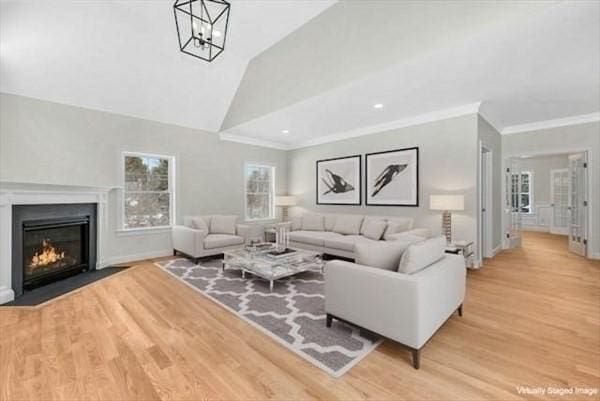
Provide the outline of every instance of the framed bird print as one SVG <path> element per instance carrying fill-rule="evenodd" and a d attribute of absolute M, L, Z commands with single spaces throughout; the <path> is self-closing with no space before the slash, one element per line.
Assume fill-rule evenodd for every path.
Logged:
<path fill-rule="evenodd" d="M 362 201 L 361 192 L 361 156 L 359 155 L 316 161 L 316 203 L 326 205 L 360 205 Z"/>
<path fill-rule="evenodd" d="M 366 154 L 365 166 L 366 178 L 366 205 L 389 206 L 418 206 L 419 196 L 418 151 L 418 147 L 409 148 L 368 154 Z"/>

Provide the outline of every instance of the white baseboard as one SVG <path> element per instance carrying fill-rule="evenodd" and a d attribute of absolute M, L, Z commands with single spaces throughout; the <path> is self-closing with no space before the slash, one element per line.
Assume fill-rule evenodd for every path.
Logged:
<path fill-rule="evenodd" d="M 492 258 L 495 257 L 503 248 L 501 243 L 494 248 L 492 250 Z"/>
<path fill-rule="evenodd" d="M 148 252 L 135 254 L 119 256 L 107 258 L 99 262 L 97 269 L 101 269 L 112 265 L 144 260 L 149 259 L 162 257 L 169 256 L 173 254 L 173 248 L 166 250 Z"/>
<path fill-rule="evenodd" d="M 593 259 L 600 259 L 600 252 L 596 252 L 598 253 L 594 253 L 590 254 L 590 258 Z"/>

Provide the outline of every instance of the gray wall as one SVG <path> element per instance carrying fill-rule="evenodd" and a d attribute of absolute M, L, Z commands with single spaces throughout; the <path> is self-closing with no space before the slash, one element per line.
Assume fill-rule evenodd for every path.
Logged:
<path fill-rule="evenodd" d="M 493 228 L 492 239 L 492 249 L 501 248 L 502 242 L 502 209 L 503 205 L 502 200 L 502 142 L 500 133 L 483 118 L 479 114 L 478 119 L 478 139 L 481 144 L 490 150 L 492 154 L 492 162 L 493 166 L 492 175 L 492 223 Z M 479 156 L 479 143 L 476 150 Z M 481 210 L 482 206 L 480 204 L 478 210 Z M 478 214 L 478 220 L 482 216 Z M 478 231 L 480 226 L 478 223 Z"/>
<path fill-rule="evenodd" d="M 121 151 L 136 151 L 176 156 L 177 191 L 176 196 L 178 221 L 183 215 L 202 213 L 229 213 L 243 216 L 244 200 L 243 166 L 245 162 L 257 162 L 274 165 L 276 169 L 276 193 L 285 193 L 287 189 L 287 173 L 286 152 L 272 149 L 221 141 L 216 134 L 134 118 L 11 95 L 0 94 L 0 182 L 11 182 L 80 186 L 119 187 Z M 110 236 L 107 240 L 106 255 L 116 260 L 127 255 L 141 255 L 170 249 L 170 233 L 125 235 L 117 233 L 117 190 L 110 192 L 109 212 Z"/>
<path fill-rule="evenodd" d="M 509 157 L 527 155 L 555 154 L 590 150 L 590 181 L 594 187 L 590 194 L 591 226 L 589 237 L 589 255 L 596 258 L 600 258 L 600 122 L 589 123 L 570 126 L 539 130 L 524 133 L 502 136 L 503 157 L 505 162 Z"/>
<path fill-rule="evenodd" d="M 477 136 L 477 114 L 465 116 L 339 141 L 322 145 L 289 151 L 288 171 L 289 193 L 299 197 L 299 205 L 290 212 L 297 213 L 306 210 L 324 212 L 377 215 L 397 215 L 414 217 L 417 227 L 426 227 L 439 234 L 441 230 L 441 212 L 429 210 L 429 195 L 434 194 L 448 194 L 453 193 L 465 195 L 465 212 L 453 212 L 453 238 L 458 239 L 476 240 L 477 196 L 476 182 L 477 166 L 476 150 Z M 315 195 L 316 161 L 322 159 L 411 147 L 419 146 L 419 164 L 420 190 L 419 207 L 346 206 L 316 205 Z M 452 138 L 452 140 L 440 140 L 440 138 Z M 363 158 L 363 178 L 364 176 L 364 156 Z"/>
<path fill-rule="evenodd" d="M 563 155 L 554 155 L 529 158 L 523 159 L 520 164 L 521 171 L 528 171 L 532 173 L 533 179 L 533 199 L 534 205 L 548 205 L 552 203 L 551 196 L 551 180 L 550 171 L 556 169 L 568 169 L 568 158 L 566 154 Z"/>

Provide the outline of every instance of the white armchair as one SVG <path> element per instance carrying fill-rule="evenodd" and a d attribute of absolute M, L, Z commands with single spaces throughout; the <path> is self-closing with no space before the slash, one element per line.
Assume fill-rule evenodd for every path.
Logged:
<path fill-rule="evenodd" d="M 443 259 L 424 269 L 413 274 L 407 274 L 336 260 L 327 263 L 325 270 L 325 308 L 327 315 L 327 326 L 330 327 L 334 318 L 352 323 L 396 341 L 409 348 L 413 355 L 413 366 L 418 370 L 420 362 L 420 350 L 449 317 L 456 311 L 462 316 L 462 305 L 465 293 L 466 273 L 464 257 L 456 255 L 446 255 Z"/>
<path fill-rule="evenodd" d="M 184 217 L 184 225 L 177 225 L 172 228 L 172 237 L 174 256 L 178 252 L 186 255 L 192 258 L 197 262 L 199 258 L 221 254 L 227 250 L 235 249 L 243 247 L 251 235 L 251 226 L 236 223 L 237 216 L 228 216 L 213 215 L 209 216 Z"/>

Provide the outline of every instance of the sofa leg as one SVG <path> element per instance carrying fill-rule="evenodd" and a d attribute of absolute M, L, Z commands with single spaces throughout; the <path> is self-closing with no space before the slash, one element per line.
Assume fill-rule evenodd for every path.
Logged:
<path fill-rule="evenodd" d="M 177 250 L 173 249 L 173 256 L 177 256 Z"/>
<path fill-rule="evenodd" d="M 457 312 L 458 310 L 458 314 L 461 318 L 463 315 L 463 306 L 461 303 L 460 306 L 459 305 Z"/>
<path fill-rule="evenodd" d="M 194 258 L 194 263 L 197 265 L 199 265 L 200 257 L 196 257 L 198 258 Z"/>
<path fill-rule="evenodd" d="M 412 353 L 413 367 L 418 370 L 420 367 L 420 349 L 415 349 L 411 350 Z"/>
<path fill-rule="evenodd" d="M 331 327 L 333 319 L 332 315 L 328 314 L 327 313 L 326 320 L 326 327 Z"/>

